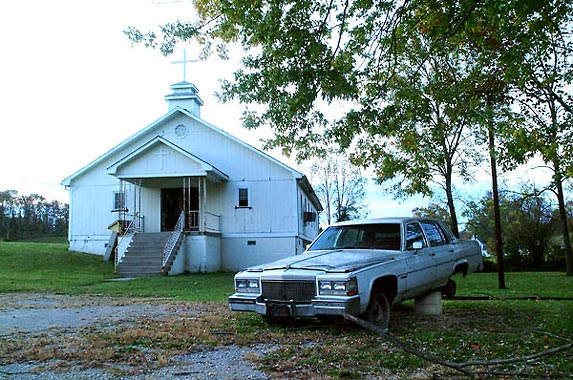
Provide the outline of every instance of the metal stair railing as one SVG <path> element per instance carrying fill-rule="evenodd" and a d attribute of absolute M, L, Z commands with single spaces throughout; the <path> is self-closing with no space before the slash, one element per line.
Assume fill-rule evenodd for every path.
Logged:
<path fill-rule="evenodd" d="M 176 225 L 164 247 L 163 256 L 163 262 L 162 266 L 165 268 L 166 265 L 169 261 L 174 252 L 174 250 L 178 243 L 181 237 L 185 224 L 185 212 L 182 212 L 179 217 Z"/>
<path fill-rule="evenodd" d="M 125 254 L 126 249 L 123 246 L 126 241 L 131 241 L 131 240 L 135 234 L 136 230 L 135 225 L 135 220 L 129 220 L 123 231 L 123 233 L 118 240 L 115 251 L 115 259 L 114 268 L 117 272 L 117 268 L 119 263 Z"/>

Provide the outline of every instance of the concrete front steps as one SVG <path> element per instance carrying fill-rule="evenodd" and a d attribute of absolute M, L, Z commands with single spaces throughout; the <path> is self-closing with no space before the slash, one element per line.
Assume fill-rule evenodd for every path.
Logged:
<path fill-rule="evenodd" d="M 118 264 L 115 271 L 122 277 L 132 277 L 157 276 L 162 274 L 163 265 L 163 252 L 165 245 L 172 232 L 160 232 L 156 233 L 136 233 L 126 251 L 124 256 Z"/>

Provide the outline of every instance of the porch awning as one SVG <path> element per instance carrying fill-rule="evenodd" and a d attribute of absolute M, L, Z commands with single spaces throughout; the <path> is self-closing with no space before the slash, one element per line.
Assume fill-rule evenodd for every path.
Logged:
<path fill-rule="evenodd" d="M 167 178 L 182 177 L 206 177 L 213 182 L 222 182 L 228 180 L 228 176 L 214 166 L 185 150 L 168 140 L 160 136 L 156 136 L 155 138 L 140 146 L 107 168 L 107 173 L 120 179 L 126 180 L 135 179 Z"/>

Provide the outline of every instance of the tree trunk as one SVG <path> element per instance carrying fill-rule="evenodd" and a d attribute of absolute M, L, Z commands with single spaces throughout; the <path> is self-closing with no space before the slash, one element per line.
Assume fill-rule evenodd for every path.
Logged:
<path fill-rule="evenodd" d="M 565 252 L 566 272 L 568 276 L 573 276 L 573 265 L 571 244 L 569 235 L 567 219 L 567 214 L 565 204 L 563 191 L 561 174 L 558 170 L 560 169 L 557 163 L 554 162 L 555 172 L 555 180 L 556 190 L 558 201 L 560 220 L 561 227 Z"/>
<path fill-rule="evenodd" d="M 497 170 L 494 139 L 493 122 L 491 119 L 488 130 L 489 138 L 489 148 L 492 177 L 492 188 L 494 212 L 495 234 L 497 259 L 498 281 L 499 289 L 505 289 L 504 269 L 503 260 L 503 249 L 501 229 L 501 223 L 499 201 L 499 197 L 497 177 Z"/>
<path fill-rule="evenodd" d="M 452 193 L 451 180 L 449 177 L 446 181 L 446 187 L 447 201 L 449 209 L 451 221 L 451 228 L 452 232 L 456 238 L 460 238 L 459 232 L 457 216 L 455 209 L 453 194 Z"/>

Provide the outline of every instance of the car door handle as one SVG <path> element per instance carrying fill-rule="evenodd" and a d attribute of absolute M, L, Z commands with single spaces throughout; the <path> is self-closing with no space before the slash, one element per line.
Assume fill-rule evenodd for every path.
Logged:
<path fill-rule="evenodd" d="M 429 256 L 432 256 L 430 257 L 435 256 L 437 255 L 434 253 L 430 253 Z"/>

